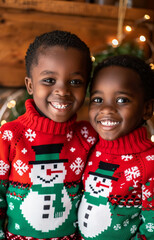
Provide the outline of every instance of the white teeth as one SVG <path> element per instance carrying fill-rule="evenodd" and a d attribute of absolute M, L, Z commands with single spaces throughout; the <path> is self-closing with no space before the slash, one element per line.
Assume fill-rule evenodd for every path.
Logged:
<path fill-rule="evenodd" d="M 119 122 L 115 122 L 107 121 L 101 121 L 101 124 L 104 126 L 114 126 L 119 124 Z"/>
<path fill-rule="evenodd" d="M 56 103 L 52 103 L 53 107 L 57 109 L 64 109 L 68 107 L 70 105 L 66 104 L 62 104 Z"/>

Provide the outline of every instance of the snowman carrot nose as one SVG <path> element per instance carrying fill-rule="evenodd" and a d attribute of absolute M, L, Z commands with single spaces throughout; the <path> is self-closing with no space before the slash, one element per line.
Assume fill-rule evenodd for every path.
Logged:
<path fill-rule="evenodd" d="M 109 186 L 102 184 L 100 181 L 96 183 L 96 187 L 100 187 L 100 186 L 104 187 L 109 188 Z"/>
<path fill-rule="evenodd" d="M 47 169 L 47 175 L 51 175 L 53 173 L 62 173 L 64 171 L 61 170 L 51 171 L 51 169 Z"/>

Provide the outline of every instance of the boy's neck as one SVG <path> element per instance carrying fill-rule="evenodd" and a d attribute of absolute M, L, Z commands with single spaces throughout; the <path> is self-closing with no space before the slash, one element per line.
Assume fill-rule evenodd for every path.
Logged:
<path fill-rule="evenodd" d="M 36 106 L 36 109 L 39 114 L 44 117 L 48 118 L 45 114 L 41 112 L 39 108 Z"/>

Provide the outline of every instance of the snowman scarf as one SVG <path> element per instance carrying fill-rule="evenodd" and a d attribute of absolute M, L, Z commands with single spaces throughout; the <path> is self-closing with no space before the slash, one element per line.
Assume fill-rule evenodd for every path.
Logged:
<path fill-rule="evenodd" d="M 63 207 L 63 202 L 61 201 L 63 196 L 62 189 L 63 191 L 64 185 L 62 183 L 58 183 L 56 184 L 52 187 L 42 187 L 42 185 L 41 184 L 37 185 L 34 185 L 31 187 L 32 191 L 37 191 L 39 195 L 43 194 L 44 195 L 56 195 L 56 197 L 54 201 L 53 202 L 53 206 L 51 207 L 55 207 L 54 218 L 62 217 L 63 215 L 64 210 L 65 212 L 65 207 Z M 52 202 L 52 199 L 51 200 Z"/>
<path fill-rule="evenodd" d="M 89 192 L 85 192 L 84 195 L 87 200 L 87 202 L 93 205 L 98 205 L 96 206 L 102 205 L 106 205 L 108 201 L 108 198 L 101 196 L 97 197 L 99 198 L 92 196 L 91 196 Z"/>

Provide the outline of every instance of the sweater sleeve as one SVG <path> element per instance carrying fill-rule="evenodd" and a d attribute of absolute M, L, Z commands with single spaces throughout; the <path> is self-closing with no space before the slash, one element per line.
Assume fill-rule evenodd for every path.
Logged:
<path fill-rule="evenodd" d="M 5 127 L 2 126 L 0 129 L 0 239 L 4 239 L 4 228 L 6 212 L 7 207 L 6 198 L 6 193 L 8 182 L 10 168 L 9 157 L 10 146 L 13 135 L 12 131 L 9 130 L 9 128 Z M 6 125 L 7 127 L 7 124 Z"/>
<path fill-rule="evenodd" d="M 137 240 L 137 239 L 144 240 L 153 240 L 154 238 L 154 147 L 152 152 L 151 150 L 145 157 L 144 155 L 145 161 L 144 160 L 145 166 L 145 177 L 144 181 L 142 185 L 142 204 L 141 217 L 142 221 L 140 227 L 139 226 L 139 231 L 135 237 L 134 239 Z"/>

